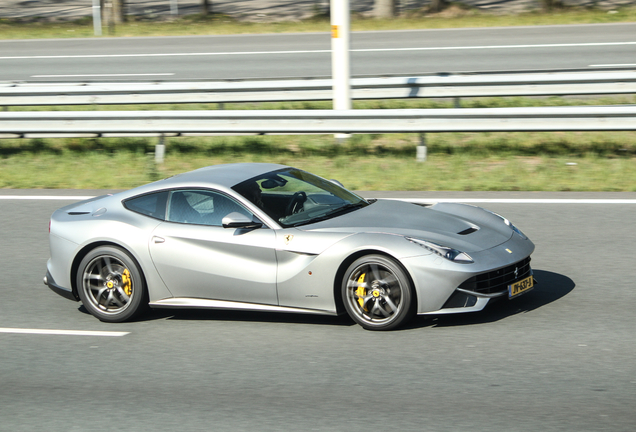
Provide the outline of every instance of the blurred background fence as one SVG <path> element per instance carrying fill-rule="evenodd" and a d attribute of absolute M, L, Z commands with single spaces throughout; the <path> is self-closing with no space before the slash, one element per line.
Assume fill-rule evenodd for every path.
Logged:
<path fill-rule="evenodd" d="M 295 20 L 328 14 L 330 0 L 147 0 L 124 0 L 122 14 L 151 19 L 168 18 L 172 15 L 183 15 L 199 13 L 205 10 L 209 13 L 224 14 L 240 20 L 261 21 Z M 92 16 L 92 0 L 0 0 L 0 18 L 63 20 L 75 19 Z M 516 13 L 547 8 L 545 5 L 593 7 L 609 10 L 623 6 L 636 4 L 636 0 L 462 0 L 451 2 L 462 7 L 474 8 L 495 13 Z M 436 3 L 450 4 L 445 0 L 350 0 L 350 6 L 353 13 L 368 17 L 372 16 L 387 15 L 387 10 L 391 9 L 390 14 L 402 15 L 412 11 L 429 9 Z M 107 6 L 112 2 L 101 0 Z M 386 8 L 385 4 L 392 4 L 392 8 Z"/>

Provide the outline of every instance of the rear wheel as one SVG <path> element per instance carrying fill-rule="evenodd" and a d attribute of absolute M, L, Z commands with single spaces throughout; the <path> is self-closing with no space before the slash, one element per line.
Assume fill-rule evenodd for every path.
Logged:
<path fill-rule="evenodd" d="M 102 321 L 109 322 L 122 322 L 132 318 L 144 310 L 148 306 L 147 293 L 144 279 L 135 260 L 125 250 L 112 246 L 102 246 L 91 251 L 81 261 L 77 275 L 77 281 L 78 293 L 82 302 L 89 312 Z"/>
<path fill-rule="evenodd" d="M 395 328 L 409 320 L 414 314 L 415 302 L 412 285 L 408 276 L 399 264 L 394 260 L 382 255 L 368 255 L 358 259 L 352 263 L 346 272 L 342 284 L 342 295 L 345 308 L 352 319 L 366 329 L 373 330 L 389 330 Z"/>

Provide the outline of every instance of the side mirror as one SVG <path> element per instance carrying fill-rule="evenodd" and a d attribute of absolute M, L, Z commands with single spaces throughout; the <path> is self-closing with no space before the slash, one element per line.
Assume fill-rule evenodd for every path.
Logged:
<path fill-rule="evenodd" d="M 342 183 L 335 179 L 330 179 L 330 183 L 331 182 L 339 186 L 344 188 L 344 185 Z"/>
<path fill-rule="evenodd" d="M 225 228 L 237 228 L 254 229 L 261 228 L 263 225 L 261 221 L 255 218 L 253 220 L 249 218 L 245 215 L 241 213 L 236 212 L 232 212 L 226 216 L 222 220 L 222 226 Z"/>

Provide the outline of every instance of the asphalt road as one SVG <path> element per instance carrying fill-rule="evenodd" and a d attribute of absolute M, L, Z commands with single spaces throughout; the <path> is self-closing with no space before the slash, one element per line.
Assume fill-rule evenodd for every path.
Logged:
<path fill-rule="evenodd" d="M 46 40 L 0 40 L 0 81 L 71 81 L 232 79 L 296 77 L 326 77 L 331 75 L 330 35 L 326 33 L 282 34 L 184 37 L 66 39 Z M 586 69 L 636 65 L 636 23 L 614 24 L 434 30 L 354 32 L 351 38 L 351 72 L 355 76 L 370 75 L 434 73 L 472 71 L 505 71 L 547 69 Z"/>
<path fill-rule="evenodd" d="M 436 318 L 419 318 L 403 330 L 385 333 L 364 331 L 347 318 L 217 311 L 153 312 L 137 322 L 109 326 L 96 320 L 80 306 L 53 293 L 41 283 L 48 255 L 47 222 L 52 211 L 70 201 L 0 200 L 0 328 L 87 330 L 130 332 L 120 337 L 40 335 L 0 333 L 0 431 L 180 431 L 381 430 L 404 431 L 632 431 L 636 422 L 635 303 L 633 250 L 636 243 L 634 216 L 636 204 L 545 204 L 489 203 L 487 207 L 509 217 L 537 244 L 532 263 L 540 284 L 531 292 L 511 302 L 505 301 L 476 314 Z M 366 195 L 471 198 L 609 198 L 636 199 L 636 193 L 601 194 L 485 193 L 375 193 Z M 2 191 L 1 195 L 39 194 L 94 195 L 96 191 Z"/>

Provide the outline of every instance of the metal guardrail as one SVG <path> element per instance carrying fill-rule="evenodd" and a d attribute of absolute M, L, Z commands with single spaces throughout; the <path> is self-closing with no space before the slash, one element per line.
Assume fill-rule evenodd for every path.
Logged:
<path fill-rule="evenodd" d="M 14 106 L 142 104 L 261 102 L 308 101 L 333 100 L 332 81 L 328 79 L 311 80 L 287 80 L 220 82 L 168 82 L 146 83 L 69 83 L 45 84 L 29 83 L 0 83 L 0 106 Z M 636 71 L 609 72 L 499 74 L 479 75 L 452 75 L 408 77 L 358 78 L 351 80 L 352 99 L 452 98 L 503 96 L 538 96 L 620 94 L 636 93 Z"/>
<path fill-rule="evenodd" d="M 330 110 L 145 111 L 0 112 L 0 138 L 157 136 L 289 134 L 421 133 L 421 142 L 417 150 L 417 160 L 426 160 L 425 132 L 568 131 L 636 131 L 636 106 L 602 106 L 598 107 L 548 107 L 526 108 L 369 110 L 334 111 Z M 209 103 L 313 100 L 332 100 L 332 80 L 271 80 L 232 82 L 88 83 L 78 84 L 0 83 L 0 106 L 24 106 L 112 104 Z M 465 75 L 377 78 L 358 78 L 351 81 L 353 99 L 443 98 L 452 97 L 623 94 L 636 93 L 636 71 L 595 73 L 557 73 Z M 157 161 L 162 161 L 164 147 L 162 138 L 155 152 Z"/>
<path fill-rule="evenodd" d="M 91 136 L 168 136 L 232 134 L 297 134 L 437 132 L 556 131 L 625 131 L 636 130 L 636 106 L 604 106 L 600 107 L 546 107 L 524 108 L 448 109 L 358 110 L 343 111 L 319 110 L 153 111 L 29 112 L 0 112 L 0 138 Z"/>

